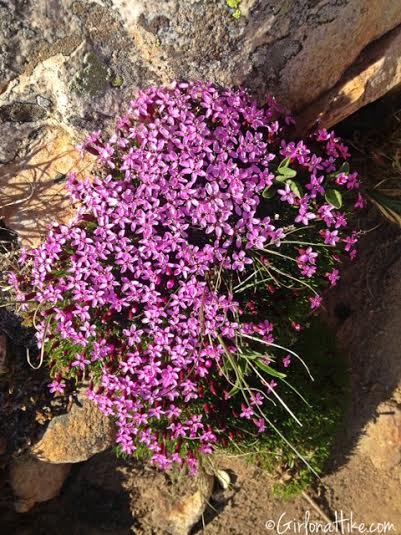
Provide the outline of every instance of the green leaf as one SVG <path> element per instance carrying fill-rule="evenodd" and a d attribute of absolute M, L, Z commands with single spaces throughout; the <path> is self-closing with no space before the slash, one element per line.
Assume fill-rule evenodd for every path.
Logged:
<path fill-rule="evenodd" d="M 286 374 L 279 372 L 273 368 L 271 366 L 267 365 L 260 360 L 255 360 L 255 364 L 262 370 L 268 374 L 272 376 L 280 379 L 284 379 L 286 376 Z"/>
<path fill-rule="evenodd" d="M 239 19 L 241 16 L 241 11 L 238 9 L 237 9 L 233 12 L 232 16 L 236 19 Z"/>
<path fill-rule="evenodd" d="M 286 178 L 293 178 L 297 175 L 297 171 L 288 167 L 286 168 L 280 169 L 278 170 L 279 174 L 280 175 Z"/>
<path fill-rule="evenodd" d="M 271 187 L 266 187 L 263 191 L 262 193 L 262 197 L 268 199 L 272 198 L 275 194 L 275 192 Z"/>
<path fill-rule="evenodd" d="M 287 180 L 286 182 L 290 187 L 291 191 L 299 198 L 301 198 L 303 195 L 303 191 L 301 186 L 298 182 L 291 180 Z"/>
<path fill-rule="evenodd" d="M 239 5 L 240 1 L 241 0 L 226 0 L 227 6 L 232 9 L 237 9 Z"/>
<path fill-rule="evenodd" d="M 255 359 L 259 359 L 264 356 L 259 352 L 251 351 L 247 351 L 242 354 L 242 355 L 244 358 L 253 360 Z"/>
<path fill-rule="evenodd" d="M 325 196 L 326 201 L 334 207 L 338 209 L 341 208 L 342 204 L 342 197 L 341 193 L 337 190 L 333 189 L 329 190 L 327 190 Z"/>
<path fill-rule="evenodd" d="M 281 175 L 277 175 L 275 178 L 276 182 L 283 183 L 287 181 L 288 179 L 288 177 Z"/>
<path fill-rule="evenodd" d="M 278 170 L 284 169 L 289 167 L 290 162 L 290 158 L 288 157 L 286 158 L 280 162 L 279 167 L 278 165 Z"/>
<path fill-rule="evenodd" d="M 234 396 L 243 389 L 243 376 L 237 376 L 233 387 L 229 392 L 230 397 L 231 396 Z"/>

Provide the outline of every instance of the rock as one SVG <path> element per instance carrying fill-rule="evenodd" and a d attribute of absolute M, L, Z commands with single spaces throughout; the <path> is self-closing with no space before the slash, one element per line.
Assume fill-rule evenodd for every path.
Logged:
<path fill-rule="evenodd" d="M 383 404 L 379 407 L 379 414 L 376 420 L 369 423 L 361 440 L 359 446 L 362 453 L 369 457 L 375 467 L 382 470 L 391 470 L 401 463 L 401 410 L 394 406 Z"/>
<path fill-rule="evenodd" d="M 300 134 L 320 118 L 321 126 L 330 126 L 400 84 L 400 37 L 401 13 L 399 0 L 366 1 L 362 0 L 240 0 L 240 18 L 235 18 L 225 0 L 171 0 L 164 2 L 157 0 L 100 0 L 89 2 L 82 0 L 26 0 L 22 2 L 2 2 L 0 8 L 0 163 L 13 166 L 35 157 L 31 149 L 38 139 L 45 139 L 57 131 L 55 145 L 49 145 L 47 155 L 40 153 L 43 166 L 36 157 L 29 174 L 40 175 L 64 143 L 73 145 L 89 131 L 100 127 L 108 131 L 138 89 L 154 84 L 166 84 L 175 79 L 204 79 L 230 86 L 241 85 L 248 87 L 262 100 L 269 91 L 301 118 Z M 68 205 L 58 206 L 65 198 L 65 191 L 59 188 L 55 210 L 35 210 L 26 201 L 9 209 L 8 218 L 10 226 L 23 233 L 26 244 L 37 244 L 49 219 L 64 218 Z M 19 180 L 15 192 L 30 195 L 29 180 Z"/>
<path fill-rule="evenodd" d="M 72 170 L 77 170 L 81 177 L 86 175 L 91 167 L 93 161 L 88 157 L 81 159 L 79 154 L 75 149 L 71 135 L 63 129 L 56 127 L 45 127 L 35 132 L 34 138 L 30 140 L 23 153 L 12 163 L 2 166 L 0 173 L 2 184 L 0 195 L 0 205 L 2 209 L 2 216 L 8 226 L 18 232 L 21 241 L 24 246 L 36 246 L 41 242 L 49 224 L 56 220 L 60 222 L 68 220 L 73 213 L 71 204 L 66 195 L 65 185 L 66 175 Z"/>
<path fill-rule="evenodd" d="M 183 497 L 180 493 L 175 499 L 171 499 L 171 497 L 161 493 L 158 501 L 157 499 L 158 507 L 153 512 L 152 518 L 154 525 L 160 527 L 164 533 L 171 535 L 188 535 L 192 527 L 201 519 L 212 493 L 214 482 L 214 476 L 203 474 L 196 479 L 196 491 L 187 493 Z"/>
<path fill-rule="evenodd" d="M 326 127 L 330 127 L 341 121 L 359 109 L 398 87 L 401 83 L 401 28 L 397 28 L 376 42 L 371 44 L 362 53 L 355 64 L 348 69 L 336 85 L 305 110 L 298 119 L 298 128 L 300 132 L 317 121 Z"/>
<path fill-rule="evenodd" d="M 71 466 L 68 464 L 51 464 L 43 462 L 29 455 L 12 460 L 9 472 L 11 487 L 17 499 L 15 503 L 15 508 L 17 512 L 22 513 L 29 511 L 37 503 L 47 501 L 57 496 L 61 489 L 64 482 L 69 474 Z"/>
<path fill-rule="evenodd" d="M 94 2 L 79 0 L 27 0 L 20 6 L 1 4 L 4 36 L 0 43 L 3 58 L 0 70 L 3 80 L 3 93 L 0 97 L 3 121 L 13 122 L 12 118 L 21 114 L 17 107 L 23 106 L 22 118 L 42 124 L 55 119 L 66 128 L 78 132 L 78 128 L 92 129 L 109 122 L 139 87 L 183 78 L 212 80 L 225 85 L 246 85 L 261 97 L 270 91 L 295 112 L 302 110 L 336 85 L 369 45 L 389 33 L 401 23 L 401 13 L 398 0 L 371 2 L 364 0 L 329 0 L 325 1 L 295 0 L 244 0 L 240 2 L 241 18 L 235 19 L 225 0 L 172 0 L 162 3 L 158 0 L 98 0 Z M 38 96 L 54 102 L 52 112 L 38 104 Z"/>
<path fill-rule="evenodd" d="M 69 413 L 53 418 L 40 441 L 32 447 L 31 452 L 38 459 L 51 463 L 78 463 L 86 460 L 110 447 L 114 442 L 114 429 L 111 419 L 102 414 L 92 401 L 81 399 L 81 407 L 74 403 Z"/>
<path fill-rule="evenodd" d="M 41 119 L 45 118 L 47 114 L 45 109 L 41 106 L 37 104 L 26 102 L 16 102 L 0 107 L 0 119 L 4 122 L 13 122 L 17 123 L 34 122 Z"/>
<path fill-rule="evenodd" d="M 220 469 L 216 471 L 216 477 L 218 481 L 220 486 L 223 490 L 227 490 L 230 486 L 231 482 L 230 474 L 227 471 Z"/>
<path fill-rule="evenodd" d="M 157 0 L 111 0 L 112 4 L 143 54 L 147 54 L 153 61 L 152 68 L 161 70 L 167 66 L 173 71 L 176 78 L 198 78 L 214 80 L 225 85 L 243 84 L 252 88 L 260 95 L 272 92 L 293 110 L 299 110 L 335 85 L 347 68 L 352 65 L 366 46 L 391 30 L 401 23 L 401 12 L 398 0 L 385 0 L 379 3 L 362 0 L 315 2 L 304 0 L 269 0 L 262 2 L 255 0 L 243 0 L 239 3 L 242 16 L 235 20 L 226 2 L 211 0 L 203 2 L 173 0 L 162 4 Z"/>

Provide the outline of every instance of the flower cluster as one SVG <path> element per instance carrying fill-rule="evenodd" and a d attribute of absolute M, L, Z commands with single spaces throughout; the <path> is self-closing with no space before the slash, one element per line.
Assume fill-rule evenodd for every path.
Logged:
<path fill-rule="evenodd" d="M 35 313 L 39 345 L 44 345 L 54 377 L 50 389 L 61 393 L 70 378 L 86 382 L 88 395 L 104 413 L 114 417 L 118 427 L 117 442 L 123 452 L 147 457 L 161 468 L 184 463 L 195 472 L 199 453 L 210 454 L 216 446 L 241 437 L 241 426 L 255 433 L 266 430 L 265 411 L 272 410 L 268 400 L 276 395 L 277 381 L 290 365 L 291 357 L 283 348 L 321 302 L 320 289 L 338 282 L 341 253 L 355 254 L 356 233 L 348 231 L 347 215 L 341 205 L 363 206 L 357 175 L 348 171 L 348 150 L 334 134 L 321 130 L 307 141 L 285 142 L 282 124 L 291 123 L 273 99 L 259 107 L 244 90 L 221 89 L 209 83 L 176 83 L 168 88 L 151 88 L 139 93 L 107 142 L 97 130 L 79 148 L 96 155 L 101 165 L 99 176 L 80 181 L 73 172 L 69 179 L 69 193 L 78 210 L 70 225 L 53 225 L 44 244 L 31 252 L 24 252 L 21 261 L 32 260 L 32 278 L 14 281 L 24 308 Z"/>

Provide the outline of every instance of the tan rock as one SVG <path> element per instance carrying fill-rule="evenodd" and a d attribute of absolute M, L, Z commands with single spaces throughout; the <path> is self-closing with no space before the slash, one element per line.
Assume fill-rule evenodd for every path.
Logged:
<path fill-rule="evenodd" d="M 29 455 L 11 461 L 9 473 L 11 486 L 16 498 L 15 507 L 16 511 L 21 513 L 29 511 L 36 503 L 45 502 L 57 496 L 70 472 L 71 465 L 67 464 L 53 464 L 45 463 Z"/>
<path fill-rule="evenodd" d="M 84 461 L 96 454 L 110 447 L 114 442 L 114 429 L 111 419 L 102 414 L 93 402 L 86 400 L 82 400 L 82 407 L 74 404 L 70 412 L 64 415 L 58 416 L 51 421 L 42 438 L 31 450 L 33 455 L 39 459 L 51 463 L 75 463 Z"/>
<path fill-rule="evenodd" d="M 0 207 L 1 215 L 5 220 L 7 225 L 18 233 L 24 246 L 37 246 L 45 235 L 49 224 L 55 221 L 65 222 L 72 216 L 73 210 L 65 188 L 65 177 L 71 170 L 77 170 L 82 176 L 89 172 L 92 162 L 90 158 L 82 159 L 75 149 L 72 137 L 63 129 L 56 127 L 49 127 L 41 130 L 35 140 L 27 147 L 25 156 L 17 159 L 12 163 L 3 166 L 0 171 L 0 180 L 2 185 L 0 193 Z"/>
<path fill-rule="evenodd" d="M 177 496 L 176 499 L 161 495 L 158 501 L 158 508 L 154 510 L 152 517 L 156 525 L 161 527 L 167 533 L 171 535 L 188 535 L 192 527 L 201 519 L 211 495 L 214 483 L 214 476 L 203 474 L 197 478 L 196 483 L 197 489 L 183 496 Z"/>
<path fill-rule="evenodd" d="M 298 128 L 300 132 L 317 122 L 323 127 L 329 128 L 344 119 L 362 107 L 374 101 L 397 87 L 401 84 L 401 28 L 399 27 L 381 39 L 371 44 L 361 55 L 356 63 L 345 73 L 334 87 L 305 109 L 298 118 Z"/>
<path fill-rule="evenodd" d="M 369 423 L 361 440 L 359 446 L 362 453 L 369 457 L 376 468 L 384 470 L 392 469 L 401 462 L 401 410 L 395 407 L 383 404 L 380 408 L 380 413 L 377 419 Z"/>

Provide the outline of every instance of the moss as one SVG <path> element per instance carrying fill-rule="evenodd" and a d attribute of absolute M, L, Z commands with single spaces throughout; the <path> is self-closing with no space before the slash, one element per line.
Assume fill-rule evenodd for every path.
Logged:
<path fill-rule="evenodd" d="M 124 79 L 121 75 L 117 74 L 113 74 L 113 75 L 110 79 L 110 83 L 112 87 L 117 88 L 121 87 L 123 85 L 125 80 Z"/>
<path fill-rule="evenodd" d="M 239 19 L 241 16 L 240 6 L 241 0 L 226 0 L 226 3 L 229 8 L 230 8 L 232 16 L 236 19 Z"/>
<path fill-rule="evenodd" d="M 94 96 L 104 90 L 110 81 L 110 73 L 108 68 L 98 56 L 94 53 L 90 51 L 85 58 L 83 69 L 76 74 L 70 85 L 70 90 L 80 95 L 85 95 Z"/>

